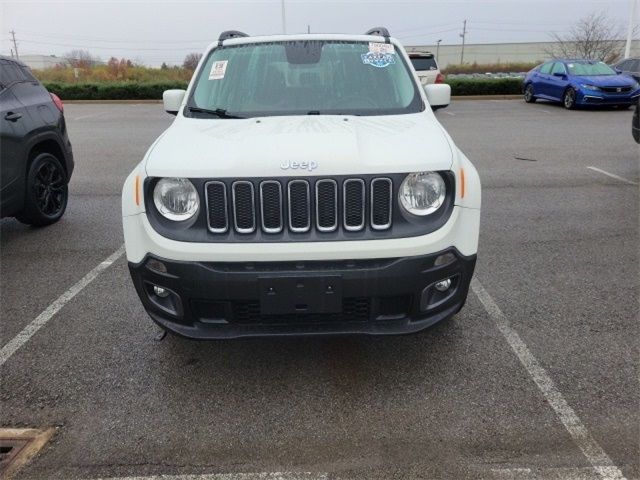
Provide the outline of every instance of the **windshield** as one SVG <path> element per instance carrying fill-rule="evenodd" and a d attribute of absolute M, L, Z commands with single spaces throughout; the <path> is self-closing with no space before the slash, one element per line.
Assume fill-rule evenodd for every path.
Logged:
<path fill-rule="evenodd" d="M 614 75 L 616 75 L 616 72 L 603 62 L 597 62 L 595 63 L 567 63 L 568 69 L 571 75 L 582 76 Z"/>
<path fill-rule="evenodd" d="M 438 69 L 435 59 L 432 57 L 411 57 L 410 59 L 416 71 L 432 71 Z"/>
<path fill-rule="evenodd" d="M 257 43 L 217 48 L 211 52 L 200 70 L 185 115 L 199 117 L 207 113 L 201 110 L 216 110 L 240 117 L 282 115 L 332 114 L 373 115 L 412 113 L 423 111 L 423 103 L 403 57 L 396 52 L 393 45 L 363 42 L 315 41 Z"/>

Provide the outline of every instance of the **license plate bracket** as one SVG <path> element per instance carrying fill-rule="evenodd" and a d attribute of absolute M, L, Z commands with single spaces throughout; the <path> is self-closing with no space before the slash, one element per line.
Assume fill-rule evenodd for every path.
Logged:
<path fill-rule="evenodd" d="M 327 276 L 265 277 L 259 279 L 260 297 L 260 313 L 266 315 L 289 314 L 307 314 L 338 313 L 342 311 L 342 280 L 339 275 Z"/>

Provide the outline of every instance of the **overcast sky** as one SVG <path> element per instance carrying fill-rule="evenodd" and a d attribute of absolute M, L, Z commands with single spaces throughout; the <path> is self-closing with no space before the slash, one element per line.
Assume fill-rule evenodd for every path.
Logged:
<path fill-rule="evenodd" d="M 151 65 L 159 65 L 164 61 L 171 64 L 180 64 L 187 53 L 194 51 L 200 52 L 224 30 L 237 29 L 253 34 L 282 33 L 281 0 L 193 1 L 159 0 L 137 1 L 59 1 L 0 0 L 0 19 L 2 31 L 0 38 L 0 53 L 7 55 L 12 47 L 10 30 L 14 30 L 20 54 L 63 54 L 73 49 L 85 49 L 105 60 L 112 56 L 130 58 Z M 383 1 L 347 0 L 341 1 L 285 0 L 287 33 L 306 32 L 308 24 L 313 32 L 362 33 L 370 27 L 381 25 L 388 27 L 393 35 L 408 45 L 430 45 L 442 38 L 444 44 L 459 44 L 463 20 L 468 19 L 467 43 L 547 41 L 550 31 L 566 32 L 576 20 L 586 13 L 603 10 L 626 31 L 630 12 L 630 0 L 461 0 Z"/>

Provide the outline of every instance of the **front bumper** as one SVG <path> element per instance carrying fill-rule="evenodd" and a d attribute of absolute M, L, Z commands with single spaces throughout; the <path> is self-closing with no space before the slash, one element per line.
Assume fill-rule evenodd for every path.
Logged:
<path fill-rule="evenodd" d="M 577 98 L 577 103 L 581 105 L 630 105 L 637 101 L 640 96 L 640 91 L 631 92 L 626 94 L 618 94 L 594 91 L 581 90 Z"/>
<path fill-rule="evenodd" d="M 186 337 L 202 339 L 216 339 L 259 336 L 350 334 L 386 335 L 416 332 L 454 315 L 464 305 L 477 256 L 464 256 L 457 249 L 451 248 L 434 254 L 399 258 L 276 262 L 196 262 L 167 260 L 149 255 L 140 263 L 129 262 L 129 268 L 137 292 L 150 317 L 163 328 Z M 451 288 L 443 293 L 436 290 L 433 284 L 447 278 L 452 280 Z M 267 308 L 266 303 L 271 302 L 268 291 L 280 296 L 275 309 L 283 308 L 282 312 L 273 314 L 273 305 Z M 169 293 L 169 297 L 158 297 L 153 286 L 162 287 Z M 448 253 L 449 263 L 436 266 L 435 260 Z"/>

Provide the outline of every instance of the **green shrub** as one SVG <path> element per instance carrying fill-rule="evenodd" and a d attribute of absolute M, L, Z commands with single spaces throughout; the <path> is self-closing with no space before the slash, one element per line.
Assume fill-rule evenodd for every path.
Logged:
<path fill-rule="evenodd" d="M 51 92 L 56 94 L 63 100 L 133 100 L 154 99 L 158 100 L 162 99 L 162 94 L 164 90 L 173 89 L 185 89 L 187 86 L 187 82 L 177 81 L 172 82 L 143 83 L 129 82 L 97 83 L 67 83 L 43 82 L 44 86 Z"/>
<path fill-rule="evenodd" d="M 45 82 L 44 86 L 51 92 L 56 94 L 63 100 L 134 100 L 153 99 L 160 100 L 164 90 L 173 89 L 183 89 L 187 88 L 187 82 L 176 81 L 172 82 L 140 83 L 134 82 L 90 83 L 67 83 Z M 445 80 L 452 87 L 452 95 L 460 96 L 473 95 L 497 95 L 520 94 L 522 90 L 522 79 L 507 78 L 499 79 L 454 79 Z"/>
<path fill-rule="evenodd" d="M 446 82 L 452 87 L 452 95 L 458 96 L 481 95 L 501 95 L 520 94 L 522 91 L 522 79 L 516 78 L 486 79 L 459 79 L 447 79 Z"/>

